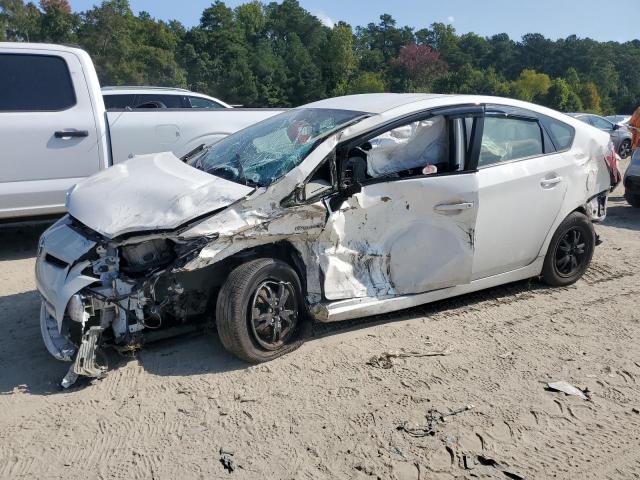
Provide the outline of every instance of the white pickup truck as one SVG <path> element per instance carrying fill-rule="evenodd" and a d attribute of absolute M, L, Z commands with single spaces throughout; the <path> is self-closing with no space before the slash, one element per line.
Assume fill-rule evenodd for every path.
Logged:
<path fill-rule="evenodd" d="M 14 43 L 0 43 L 0 222 L 64 213 L 65 191 L 81 179 L 140 154 L 170 151 L 180 158 L 201 144 L 211 144 L 232 133 L 283 111 L 274 109 L 222 109 L 210 110 L 142 109 L 106 111 L 97 75 L 90 56 L 82 49 L 50 44 Z"/>

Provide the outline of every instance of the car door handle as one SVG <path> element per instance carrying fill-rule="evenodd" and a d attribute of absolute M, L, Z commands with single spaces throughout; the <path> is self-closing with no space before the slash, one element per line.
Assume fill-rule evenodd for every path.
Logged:
<path fill-rule="evenodd" d="M 558 176 L 550 178 L 543 178 L 540 182 L 541 186 L 544 188 L 550 188 L 562 182 L 562 177 Z"/>
<path fill-rule="evenodd" d="M 437 205 L 433 208 L 437 212 L 449 212 L 460 211 L 469 209 L 473 208 L 474 204 L 473 202 L 461 202 L 463 203 L 447 204 L 443 204 Z"/>
<path fill-rule="evenodd" d="M 86 130 L 75 130 L 73 131 L 56 131 L 54 134 L 55 138 L 75 138 L 88 137 L 90 133 Z"/>

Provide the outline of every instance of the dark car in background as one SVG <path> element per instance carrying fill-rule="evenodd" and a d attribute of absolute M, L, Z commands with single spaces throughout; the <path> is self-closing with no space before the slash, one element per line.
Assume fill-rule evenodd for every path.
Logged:
<path fill-rule="evenodd" d="M 610 121 L 603 117 L 594 114 L 584 113 L 568 113 L 566 114 L 609 133 L 612 141 L 619 156 L 624 159 L 631 155 L 632 135 L 630 131 L 625 127 Z"/>
<path fill-rule="evenodd" d="M 626 171 L 624 176 L 625 198 L 630 205 L 636 208 L 640 208 L 640 148 L 636 148 L 634 152 L 630 163 Z"/>

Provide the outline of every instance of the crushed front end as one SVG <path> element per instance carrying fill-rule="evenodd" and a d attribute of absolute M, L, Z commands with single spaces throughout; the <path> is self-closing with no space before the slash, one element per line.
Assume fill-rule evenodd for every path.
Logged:
<path fill-rule="evenodd" d="M 36 265 L 36 283 L 43 300 L 40 321 L 44 343 L 51 354 L 59 360 L 73 362 L 62 383 L 63 388 L 71 386 L 79 376 L 100 377 L 106 372 L 106 363 L 100 354 L 103 347 L 109 345 L 121 351 L 135 350 L 143 343 L 149 332 L 184 326 L 187 321 L 204 317 L 211 292 L 204 289 L 197 276 L 186 274 L 180 268 L 200 252 L 203 246 L 211 240 L 207 238 L 187 241 L 158 234 L 115 240 L 108 240 L 67 215 L 46 231 L 40 240 Z"/>

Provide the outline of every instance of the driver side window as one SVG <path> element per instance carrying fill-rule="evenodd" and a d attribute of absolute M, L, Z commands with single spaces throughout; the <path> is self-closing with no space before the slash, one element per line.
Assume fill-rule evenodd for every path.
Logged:
<path fill-rule="evenodd" d="M 403 178 L 426 175 L 461 172 L 469 169 L 471 139 L 477 118 L 470 114 L 450 118 L 445 115 L 436 115 L 398 125 L 373 137 L 350 149 L 341 167 L 341 188 L 348 188 L 353 185 L 371 180 L 389 178 Z"/>
<path fill-rule="evenodd" d="M 391 129 L 369 140 L 361 148 L 366 151 L 367 175 L 371 178 L 376 178 L 403 174 L 414 175 L 433 173 L 438 173 L 438 167 L 448 163 L 449 151 L 449 137 L 447 121 L 444 116 L 436 116 L 430 118 L 413 122 Z"/>

